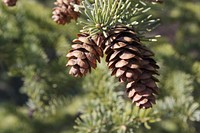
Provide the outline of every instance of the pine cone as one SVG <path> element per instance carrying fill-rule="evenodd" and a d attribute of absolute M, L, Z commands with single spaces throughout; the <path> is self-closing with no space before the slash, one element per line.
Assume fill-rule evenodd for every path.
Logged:
<path fill-rule="evenodd" d="M 129 98 L 131 98 L 133 103 L 136 103 L 136 107 L 137 106 L 141 108 L 148 108 L 153 106 L 151 105 L 155 103 L 155 98 L 154 94 L 158 94 L 158 88 L 156 84 L 159 81 L 152 75 L 158 74 L 157 70 L 159 67 L 156 63 L 152 57 L 154 54 L 146 47 L 142 44 L 141 43 L 139 39 L 133 29 L 127 28 L 128 27 L 117 26 L 111 30 L 110 34 L 106 40 L 103 47 L 106 54 L 107 54 L 106 61 L 107 62 L 110 69 L 112 69 L 112 75 L 114 75 L 119 78 L 120 83 L 121 82 L 128 82 L 126 87 L 126 91 L 128 95 Z"/>
<path fill-rule="evenodd" d="M 56 23 L 64 25 L 64 24 L 69 23 L 70 23 L 70 22 L 72 19 L 77 20 L 77 19 L 79 16 L 79 12 L 75 12 L 74 9 L 74 7 L 70 4 L 72 3 L 76 4 L 80 4 L 80 0 L 57 0 L 54 4 L 57 6 L 54 8 L 53 9 L 52 15 L 53 14 L 52 18 Z"/>
<path fill-rule="evenodd" d="M 78 34 L 78 39 L 73 40 L 74 44 L 72 46 L 73 49 L 69 51 L 69 52 L 66 57 L 70 58 L 69 59 L 67 66 L 71 66 L 69 73 L 70 74 L 76 77 L 81 77 L 85 75 L 89 72 L 91 72 L 91 68 L 94 68 L 94 70 L 97 66 L 97 61 L 100 62 L 100 57 L 103 57 L 103 52 L 101 48 L 97 46 L 102 42 L 102 36 L 94 37 L 90 38 L 88 34 Z"/>
<path fill-rule="evenodd" d="M 6 6 L 15 6 L 17 2 L 17 0 L 3 0 L 3 2 L 4 2 Z"/>

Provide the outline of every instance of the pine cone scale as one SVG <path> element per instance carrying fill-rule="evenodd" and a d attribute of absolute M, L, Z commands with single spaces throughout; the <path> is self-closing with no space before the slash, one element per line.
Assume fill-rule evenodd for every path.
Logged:
<path fill-rule="evenodd" d="M 125 51 L 121 56 L 120 54 L 120 58 L 124 60 L 129 59 L 130 59 L 136 56 L 136 55 L 133 54 L 127 51 Z"/>
<path fill-rule="evenodd" d="M 95 56 L 92 54 L 90 53 L 85 53 L 86 56 L 89 61 L 95 64 L 96 62 L 97 57 L 96 59 Z"/>
<path fill-rule="evenodd" d="M 121 76 L 126 72 L 127 68 L 125 67 L 121 67 L 123 68 L 118 68 L 116 72 L 116 77 L 120 77 Z"/>
<path fill-rule="evenodd" d="M 115 51 L 115 50 L 111 52 L 107 55 L 106 60 L 107 61 L 112 61 L 114 59 L 116 59 L 114 58 L 122 54 L 123 51 Z"/>
<path fill-rule="evenodd" d="M 66 57 L 70 57 L 69 58 L 73 56 L 74 56 L 81 59 L 85 59 L 86 57 L 84 53 L 84 52 L 78 50 L 74 50 L 73 52 L 73 50 L 69 52 Z"/>
<path fill-rule="evenodd" d="M 126 66 L 129 62 L 125 60 L 119 60 L 115 65 L 116 68 L 120 68 Z"/>

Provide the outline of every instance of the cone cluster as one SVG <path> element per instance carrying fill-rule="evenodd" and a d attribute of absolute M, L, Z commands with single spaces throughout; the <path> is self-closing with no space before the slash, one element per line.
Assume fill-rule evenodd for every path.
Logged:
<path fill-rule="evenodd" d="M 74 11 L 74 8 L 72 4 L 80 4 L 80 0 L 57 0 L 54 4 L 57 6 L 53 8 L 52 17 L 52 18 L 57 24 L 61 24 L 63 25 L 67 23 L 70 23 L 72 19 L 77 20 L 77 19 L 79 16 L 79 12 Z"/>
<path fill-rule="evenodd" d="M 134 103 L 140 108 L 148 108 L 152 107 L 152 104 L 155 104 L 155 96 L 158 92 L 158 88 L 156 84 L 159 80 L 154 77 L 154 75 L 158 75 L 158 71 L 156 70 L 160 67 L 156 63 L 154 59 L 153 60 L 154 53 L 141 43 L 134 30 L 130 28 L 121 26 L 117 26 L 108 32 L 108 36 L 105 40 L 103 36 L 99 36 L 95 38 L 91 38 L 88 34 L 79 34 L 77 39 L 74 40 L 74 45 L 72 45 L 72 50 L 66 55 L 69 59 L 67 66 L 72 66 L 69 73 L 75 77 L 82 76 L 86 75 L 86 73 L 91 71 L 91 68 L 96 68 L 97 63 L 103 55 L 103 50 L 106 55 L 106 61 L 108 65 L 109 69 L 111 69 L 113 75 L 114 75 L 118 78 L 121 83 L 126 83 L 126 92 L 128 96 L 132 101 Z"/>
<path fill-rule="evenodd" d="M 17 0 L 3 0 L 4 4 L 7 6 L 15 6 L 17 2 Z"/>
<path fill-rule="evenodd" d="M 71 66 L 69 73 L 70 74 L 76 77 L 81 77 L 85 75 L 89 72 L 91 72 L 91 69 L 94 68 L 94 70 L 97 66 L 97 61 L 100 62 L 100 57 L 103 57 L 103 52 L 101 48 L 97 46 L 101 43 L 101 39 L 102 40 L 100 36 L 95 37 L 91 38 L 88 34 L 78 34 L 78 39 L 73 40 L 72 50 L 70 50 L 66 57 L 68 57 L 69 61 L 68 60 L 67 66 Z"/>

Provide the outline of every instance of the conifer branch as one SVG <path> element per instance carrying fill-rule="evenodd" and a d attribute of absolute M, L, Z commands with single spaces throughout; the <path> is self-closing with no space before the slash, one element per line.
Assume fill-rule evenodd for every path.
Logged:
<path fill-rule="evenodd" d="M 148 15 L 147 12 L 151 9 L 149 5 L 144 2 L 135 0 L 137 1 L 125 0 L 127 1 L 121 0 L 116 1 L 110 0 L 96 0 L 93 2 L 89 2 L 88 0 L 84 0 L 82 3 L 83 7 L 81 11 L 82 15 L 86 17 L 86 19 L 79 22 L 82 26 L 83 24 L 83 30 L 82 28 L 81 32 L 90 34 L 90 37 L 99 33 L 103 33 L 107 37 L 106 32 L 110 30 L 113 27 L 117 25 L 123 25 L 132 28 L 137 29 L 135 30 L 140 37 L 144 37 L 144 34 L 151 31 L 157 27 L 160 21 L 160 19 L 153 19 L 152 15 Z M 152 40 L 147 40 L 150 41 Z"/>

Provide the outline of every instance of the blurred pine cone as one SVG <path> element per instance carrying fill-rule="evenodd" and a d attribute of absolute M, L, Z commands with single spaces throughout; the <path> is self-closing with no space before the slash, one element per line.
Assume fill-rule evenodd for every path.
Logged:
<path fill-rule="evenodd" d="M 70 4 L 80 4 L 80 0 L 57 0 L 54 4 L 57 6 L 54 8 L 53 9 L 52 15 L 53 14 L 52 18 L 56 23 L 64 25 L 64 24 L 69 23 L 70 23 L 70 22 L 72 19 L 77 20 L 77 19 L 79 16 L 79 12 L 75 12 L 74 9 L 73 5 Z"/>
<path fill-rule="evenodd" d="M 119 78 L 120 83 L 121 82 L 128 82 L 126 87 L 126 91 L 128 95 L 129 98 L 131 98 L 133 103 L 136 103 L 136 107 L 137 106 L 141 108 L 148 108 L 153 106 L 151 105 L 155 103 L 155 98 L 154 94 L 158 94 L 158 88 L 156 84 L 159 81 L 152 75 L 158 74 L 157 70 L 159 67 L 156 63 L 152 57 L 155 54 L 152 52 L 140 42 L 140 41 L 133 29 L 121 26 L 116 26 L 118 27 L 113 28 L 109 34 L 110 34 L 106 40 L 103 46 L 106 56 L 107 54 L 106 61 L 110 69 L 112 70 L 112 75 L 114 75 Z"/>
<path fill-rule="evenodd" d="M 3 2 L 4 2 L 6 6 L 15 6 L 17 2 L 17 0 L 3 0 Z"/>
<path fill-rule="evenodd" d="M 94 68 L 94 70 L 97 66 L 97 61 L 100 62 L 100 57 L 103 57 L 103 52 L 101 48 L 97 46 L 102 42 L 102 36 L 93 37 L 89 37 L 89 34 L 84 34 L 78 34 L 78 39 L 73 40 L 74 45 L 73 43 L 72 47 L 73 49 L 69 51 L 69 53 L 65 56 L 69 58 L 69 60 L 67 64 L 67 66 L 71 66 L 69 73 L 70 74 L 76 77 L 81 77 L 85 75 L 89 72 L 91 72 L 91 68 Z"/>

